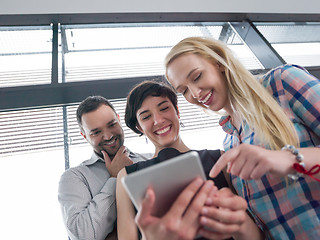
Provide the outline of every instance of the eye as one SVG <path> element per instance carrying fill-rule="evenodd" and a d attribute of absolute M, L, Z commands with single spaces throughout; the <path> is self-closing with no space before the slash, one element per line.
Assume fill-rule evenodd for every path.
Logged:
<path fill-rule="evenodd" d="M 113 124 L 112 122 L 109 126 L 109 127 L 113 127 L 118 123 L 115 122 Z"/>
<path fill-rule="evenodd" d="M 182 90 L 182 95 L 185 95 L 187 93 L 188 89 L 187 87 L 183 92 Z"/>
<path fill-rule="evenodd" d="M 146 120 L 150 118 L 150 115 L 149 115 L 142 117 L 142 120 Z"/>
<path fill-rule="evenodd" d="M 92 136 L 96 136 L 100 134 L 101 133 L 100 129 L 99 131 L 95 131 L 91 133 Z"/>
<path fill-rule="evenodd" d="M 202 72 L 200 72 L 194 79 L 193 81 L 195 82 L 196 81 L 200 79 L 202 75 Z"/>
<path fill-rule="evenodd" d="M 169 107 L 168 105 L 167 107 L 165 107 L 161 109 L 160 110 L 160 111 L 164 111 L 170 108 Z"/>

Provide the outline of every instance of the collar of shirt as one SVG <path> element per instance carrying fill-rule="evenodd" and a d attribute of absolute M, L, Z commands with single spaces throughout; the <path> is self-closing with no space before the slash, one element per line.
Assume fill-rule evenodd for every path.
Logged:
<path fill-rule="evenodd" d="M 233 135 L 234 131 L 236 131 L 236 128 L 232 125 L 231 121 L 231 117 L 229 116 L 222 116 L 219 121 L 219 124 L 225 132 L 231 135 Z"/>

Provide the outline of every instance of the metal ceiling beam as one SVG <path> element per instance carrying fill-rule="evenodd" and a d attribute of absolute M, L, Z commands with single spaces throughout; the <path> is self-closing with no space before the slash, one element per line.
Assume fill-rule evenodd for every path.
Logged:
<path fill-rule="evenodd" d="M 225 22 L 231 21 L 230 22 L 242 21 L 246 19 L 249 19 L 254 22 L 320 22 L 320 14 L 292 14 L 270 13 L 216 13 L 212 12 L 210 13 L 206 12 L 190 13 L 156 13 L 94 13 L 72 14 L 30 14 L 18 15 L 12 14 L 4 15 L 0 15 L 0 26 L 21 26 L 44 25 L 48 25 L 52 23 L 68 24 L 113 23 L 126 23 L 143 22 L 147 23 L 154 22 Z"/>
<path fill-rule="evenodd" d="M 261 63 L 266 69 L 270 69 L 286 63 L 283 58 L 279 55 L 271 45 L 250 21 L 247 20 L 242 22 L 230 22 L 230 24 L 234 30 L 235 30 L 245 43 L 251 50 Z"/>
<path fill-rule="evenodd" d="M 309 72 L 311 74 L 315 76 L 319 79 L 320 79 L 320 67 L 305 67 Z"/>
<path fill-rule="evenodd" d="M 53 84 L 28 86 L 1 88 L 0 91 L 0 112 L 14 110 L 29 108 L 35 108 L 71 104 L 79 102 L 91 95 L 101 95 L 109 99 L 126 98 L 133 86 L 143 81 L 152 79 L 161 81 L 164 80 L 164 76 L 155 76 L 151 77 L 146 77 L 122 79 L 102 80 L 80 82 L 76 82 Z M 307 70 L 313 75 L 320 79 L 320 67 L 307 67 Z"/>
<path fill-rule="evenodd" d="M 62 83 L 56 84 L 36 85 L 32 86 L 10 87 L 0 89 L 0 111 L 7 111 L 16 109 L 35 108 L 70 104 L 82 101 L 82 100 L 91 95 L 100 95 L 110 99 L 126 98 L 133 86 L 145 80 L 162 80 L 164 76 L 155 76 L 151 77 L 143 77 L 124 79 L 98 80 L 94 81 Z"/>

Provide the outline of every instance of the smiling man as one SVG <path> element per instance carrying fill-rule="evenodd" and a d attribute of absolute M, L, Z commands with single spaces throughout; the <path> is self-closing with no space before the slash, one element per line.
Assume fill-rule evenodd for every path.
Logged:
<path fill-rule="evenodd" d="M 93 148 L 93 152 L 92 156 L 89 160 L 85 161 L 79 166 L 69 169 L 63 173 L 60 180 L 58 197 L 61 207 L 65 225 L 69 236 L 73 240 L 83 239 L 90 240 L 116 239 L 116 231 L 115 227 L 116 217 L 116 178 L 119 171 L 124 167 L 141 160 L 146 160 L 148 157 L 133 153 L 124 146 L 124 133 L 121 125 L 119 116 L 110 102 L 101 96 L 91 96 L 82 101 L 77 110 L 77 121 L 79 125 L 81 134 Z"/>

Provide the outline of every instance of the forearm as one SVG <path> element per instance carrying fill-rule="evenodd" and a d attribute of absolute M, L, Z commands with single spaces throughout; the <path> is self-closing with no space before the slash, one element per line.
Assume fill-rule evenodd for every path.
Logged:
<path fill-rule="evenodd" d="M 138 240 L 138 233 L 137 226 L 134 219 L 135 217 L 135 210 L 133 205 L 121 182 L 121 178 L 127 175 L 125 169 L 122 169 L 119 173 L 117 179 L 116 200 L 117 198 L 117 221 L 118 239 L 121 240 Z"/>
<path fill-rule="evenodd" d="M 319 147 L 315 147 L 313 148 L 300 148 L 299 151 L 303 156 L 304 157 L 303 161 L 305 164 L 305 169 L 308 171 L 313 167 L 317 165 L 320 165 L 320 161 L 319 159 L 320 153 L 320 149 Z M 319 179 L 320 177 L 320 172 L 314 175 L 313 176 Z"/>

